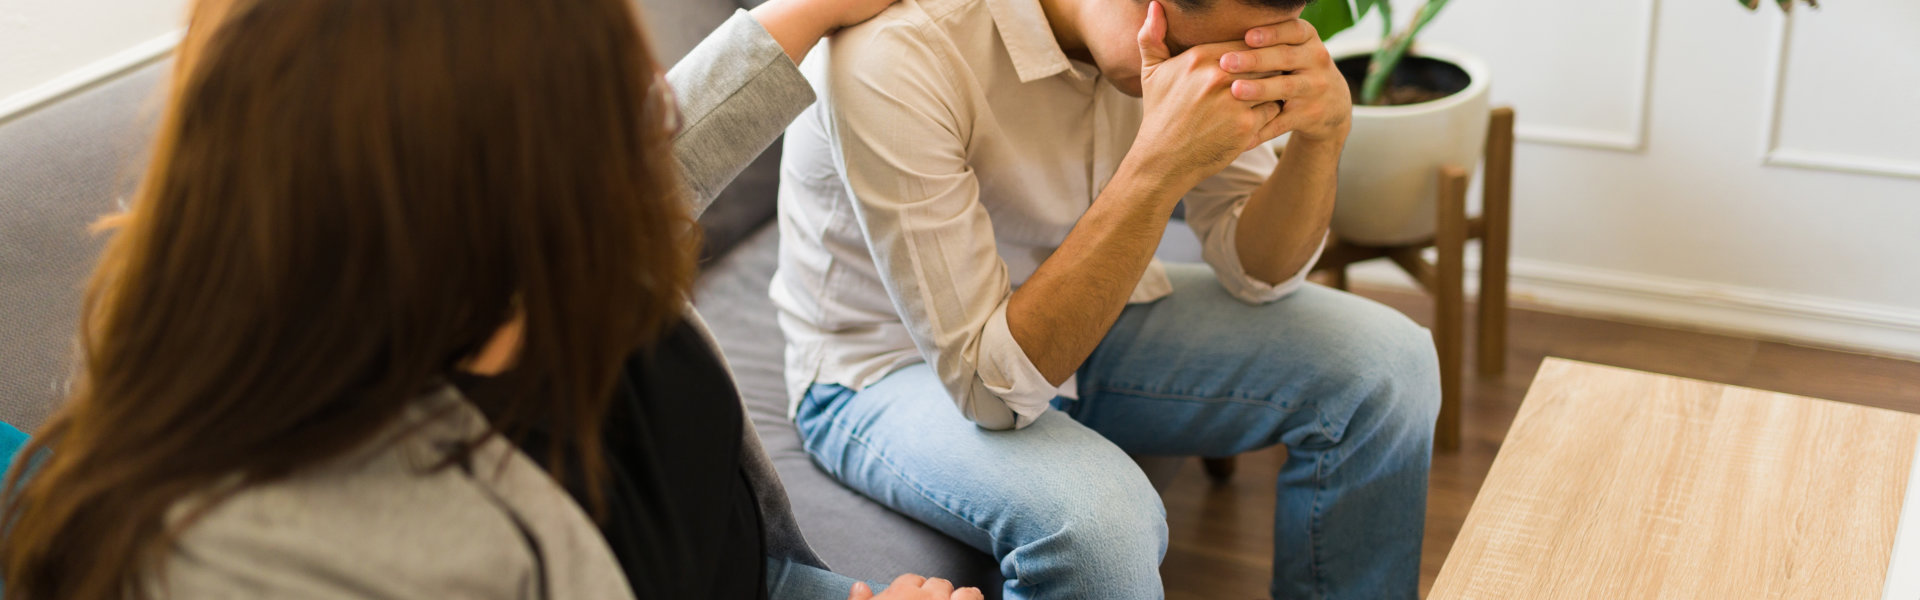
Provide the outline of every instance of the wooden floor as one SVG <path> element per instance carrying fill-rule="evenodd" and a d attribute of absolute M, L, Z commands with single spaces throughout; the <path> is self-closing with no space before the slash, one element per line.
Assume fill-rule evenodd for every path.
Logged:
<path fill-rule="evenodd" d="M 1497 378 L 1466 377 L 1462 450 L 1434 456 L 1421 574 L 1422 596 L 1430 589 L 1535 373 L 1544 357 L 1552 356 L 1748 387 L 1920 413 L 1920 363 L 1717 335 L 1543 313 L 1517 305 L 1511 314 L 1507 373 Z M 1286 457 L 1282 448 L 1241 455 L 1235 477 L 1224 486 L 1211 483 L 1196 463 L 1184 468 L 1165 495 L 1171 530 L 1170 548 L 1162 569 L 1170 598 L 1199 600 L 1266 598 L 1272 549 L 1271 540 L 1277 470 Z M 1430 324 L 1430 300 L 1415 293 L 1364 288 L 1360 293 L 1398 308 L 1424 324 Z"/>

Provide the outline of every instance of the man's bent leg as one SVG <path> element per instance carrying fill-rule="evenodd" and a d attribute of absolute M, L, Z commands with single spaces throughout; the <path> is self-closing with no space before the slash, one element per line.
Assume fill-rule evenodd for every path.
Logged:
<path fill-rule="evenodd" d="M 1204 265 L 1169 265 L 1176 292 L 1154 304 L 1129 306 L 1080 373 L 1080 400 L 1067 405 L 1068 412 L 1130 453 L 1226 456 L 1283 442 L 1290 452 L 1279 478 L 1273 594 L 1275 598 L 1416 598 L 1432 435 L 1439 404 L 1437 360 L 1429 333 L 1394 310 L 1350 294 L 1312 285 L 1267 306 L 1248 305 L 1227 295 Z"/>
<path fill-rule="evenodd" d="M 929 366 L 919 364 L 896 372 L 859 393 L 834 385 L 814 385 L 795 418 L 809 454 L 829 473 L 865 495 L 995 556 L 1007 581 L 1004 593 L 1007 599 L 1163 598 L 1158 566 L 1166 547 L 1165 513 L 1158 496 L 1136 464 L 1112 443 L 1058 411 L 1048 411 L 1029 427 L 1014 431 L 987 431 L 962 418 Z"/>

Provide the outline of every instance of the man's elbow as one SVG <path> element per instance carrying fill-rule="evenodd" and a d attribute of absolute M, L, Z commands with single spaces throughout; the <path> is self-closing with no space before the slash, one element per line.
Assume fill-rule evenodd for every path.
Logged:
<path fill-rule="evenodd" d="M 1016 429 L 1019 423 L 1018 416 L 1006 402 L 979 386 L 957 400 L 957 404 L 963 416 L 983 429 L 1000 431 Z"/>
<path fill-rule="evenodd" d="M 972 382 L 954 393 L 954 400 L 962 415 L 983 429 L 999 431 L 1019 429 L 1029 426 L 1051 406 L 1052 394 L 1047 394 L 1045 398 L 1039 398 L 1037 393 L 1022 403 L 1016 390 L 995 390 L 976 377 Z M 1016 394 L 1010 401 L 1007 394 Z"/>
<path fill-rule="evenodd" d="M 1304 287 L 1304 279 L 1297 279 L 1284 281 L 1277 285 L 1271 284 L 1250 276 L 1245 278 L 1221 274 L 1217 279 L 1228 295 L 1242 303 L 1251 306 L 1261 306 L 1279 301 L 1297 292 Z"/>

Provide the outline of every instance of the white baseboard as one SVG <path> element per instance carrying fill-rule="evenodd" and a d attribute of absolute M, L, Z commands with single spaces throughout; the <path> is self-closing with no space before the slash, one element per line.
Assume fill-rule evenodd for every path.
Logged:
<path fill-rule="evenodd" d="M 0 99 L 0 125 L 18 117 L 162 58 L 173 50 L 184 36 L 184 30 L 176 30 L 138 44 L 61 75 L 54 79 Z"/>
<path fill-rule="evenodd" d="M 1920 310 L 1623 272 L 1515 258 L 1510 265 L 1510 297 L 1515 303 L 1530 304 L 1556 312 L 1627 320 L 1847 350 L 1920 361 Z M 1355 283 L 1412 289 L 1416 284 L 1389 262 L 1377 261 L 1354 267 L 1349 276 Z M 1469 259 L 1468 295 L 1476 294 L 1477 264 Z"/>

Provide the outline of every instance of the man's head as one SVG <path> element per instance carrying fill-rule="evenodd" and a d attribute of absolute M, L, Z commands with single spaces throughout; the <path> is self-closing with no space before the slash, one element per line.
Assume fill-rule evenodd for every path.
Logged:
<path fill-rule="evenodd" d="M 1167 46 L 1175 55 L 1195 45 L 1241 40 L 1249 29 L 1297 18 L 1309 0 L 1161 0 L 1168 18 Z M 1136 96 L 1141 95 L 1140 60 L 1137 39 L 1139 31 L 1145 21 L 1150 0 L 1082 0 L 1077 7 L 1078 30 L 1090 55 L 1105 77 L 1123 92 Z"/>

